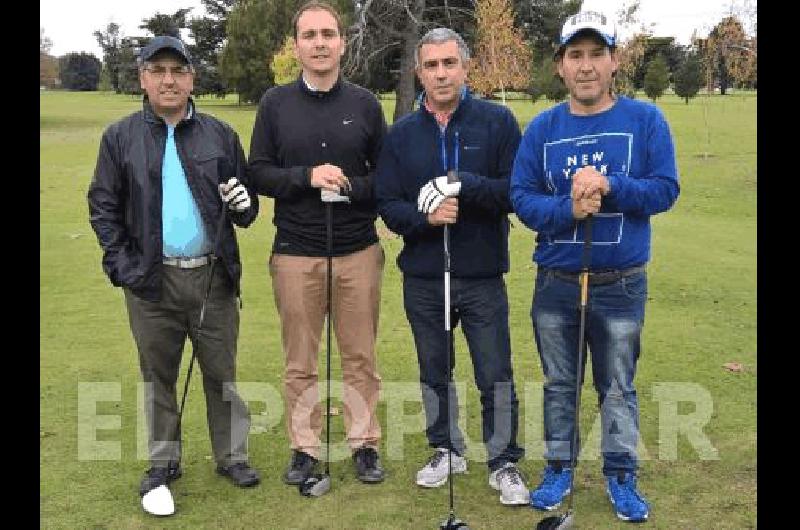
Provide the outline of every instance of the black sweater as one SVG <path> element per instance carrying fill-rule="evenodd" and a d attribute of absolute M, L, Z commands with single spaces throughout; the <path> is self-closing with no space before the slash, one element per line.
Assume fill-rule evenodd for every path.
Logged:
<path fill-rule="evenodd" d="M 326 256 L 325 208 L 320 199 L 320 189 L 310 186 L 310 171 L 315 166 L 327 163 L 340 167 L 351 183 L 350 203 L 333 203 L 333 255 L 345 255 L 365 248 L 378 240 L 374 224 L 376 213 L 372 177 L 387 126 L 380 105 L 372 92 L 341 79 L 327 92 L 311 92 L 302 80 L 269 89 L 260 100 L 250 146 L 249 176 L 256 193 L 275 198 L 273 222 L 277 228 L 272 250 L 276 253 L 309 256 Z"/>

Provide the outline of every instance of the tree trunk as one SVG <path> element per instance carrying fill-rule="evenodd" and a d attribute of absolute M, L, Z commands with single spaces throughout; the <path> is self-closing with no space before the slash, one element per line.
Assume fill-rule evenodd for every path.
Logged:
<path fill-rule="evenodd" d="M 400 73 L 396 91 L 396 103 L 393 118 L 393 122 L 412 111 L 415 94 L 414 50 L 420 37 L 418 24 L 411 17 L 407 17 L 405 28 L 403 32 L 400 65 Z M 412 0 L 410 7 L 416 20 L 421 20 L 426 0 Z"/>

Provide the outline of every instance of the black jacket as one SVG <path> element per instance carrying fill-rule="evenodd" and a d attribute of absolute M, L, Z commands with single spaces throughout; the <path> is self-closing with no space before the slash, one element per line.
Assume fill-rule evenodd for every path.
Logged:
<path fill-rule="evenodd" d="M 250 146 L 249 167 L 253 187 L 258 193 L 275 198 L 274 223 L 277 229 L 273 245 L 274 253 L 310 256 L 326 256 L 325 210 L 320 198 L 320 190 L 310 185 L 310 172 L 312 167 L 326 163 L 338 166 L 349 179 L 353 188 L 349 195 L 351 203 L 333 203 L 333 255 L 345 255 L 365 248 L 378 240 L 374 225 L 377 216 L 372 185 L 372 177 L 386 129 L 386 124 L 381 107 L 374 95 L 367 90 L 341 79 L 328 92 L 312 92 L 299 77 L 295 83 L 271 88 L 264 95 L 259 104 Z"/>
<path fill-rule="evenodd" d="M 166 142 L 167 126 L 153 111 L 145 96 L 143 109 L 109 126 L 102 137 L 94 176 L 88 192 L 90 220 L 104 254 L 102 265 L 112 284 L 129 288 L 139 297 L 153 301 L 160 301 L 162 273 L 162 165 Z M 237 239 L 231 222 L 245 228 L 257 217 L 258 199 L 250 188 L 246 174 L 246 161 L 237 133 L 229 126 L 213 117 L 198 112 L 190 98 L 191 115 L 179 122 L 175 129 L 176 147 L 192 194 L 201 215 L 208 237 L 215 240 L 222 204 L 217 184 L 234 176 L 247 187 L 251 197 L 251 208 L 241 213 L 228 211 L 221 241 L 217 248 L 224 267 L 238 294 L 241 271 Z"/>

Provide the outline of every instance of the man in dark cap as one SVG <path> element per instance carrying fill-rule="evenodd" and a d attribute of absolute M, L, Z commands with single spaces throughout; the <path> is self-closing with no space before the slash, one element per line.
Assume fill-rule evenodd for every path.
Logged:
<path fill-rule="evenodd" d="M 247 407 L 234 388 L 238 329 L 241 267 L 234 225 L 247 228 L 258 215 L 258 198 L 250 189 L 245 170 L 246 161 L 237 133 L 228 125 L 208 115 L 197 112 L 192 97 L 194 71 L 184 43 L 171 36 L 157 36 L 142 50 L 139 59 L 140 84 L 144 92 L 143 109 L 109 126 L 102 136 L 94 177 L 87 194 L 92 225 L 103 251 L 102 265 L 112 284 L 123 288 L 132 333 L 137 345 L 141 372 L 146 385 L 145 400 L 151 466 L 139 487 L 144 500 L 148 493 L 167 484 L 180 477 L 180 422 L 175 394 L 184 342 L 188 335 L 202 371 L 209 431 L 218 473 L 242 487 L 257 485 L 260 476 L 247 462 L 247 438 L 250 422 Z M 161 516 L 174 512 L 170 495 L 166 506 L 160 504 Z"/>

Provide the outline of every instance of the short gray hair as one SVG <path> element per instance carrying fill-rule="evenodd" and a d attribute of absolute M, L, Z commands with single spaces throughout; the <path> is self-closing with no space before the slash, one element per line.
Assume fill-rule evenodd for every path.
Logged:
<path fill-rule="evenodd" d="M 450 41 L 456 41 L 461 57 L 463 63 L 470 59 L 470 54 L 468 46 L 460 35 L 456 32 L 448 28 L 440 27 L 429 30 L 419 41 L 414 51 L 415 67 L 419 67 L 420 48 L 425 44 L 441 44 Z"/>

